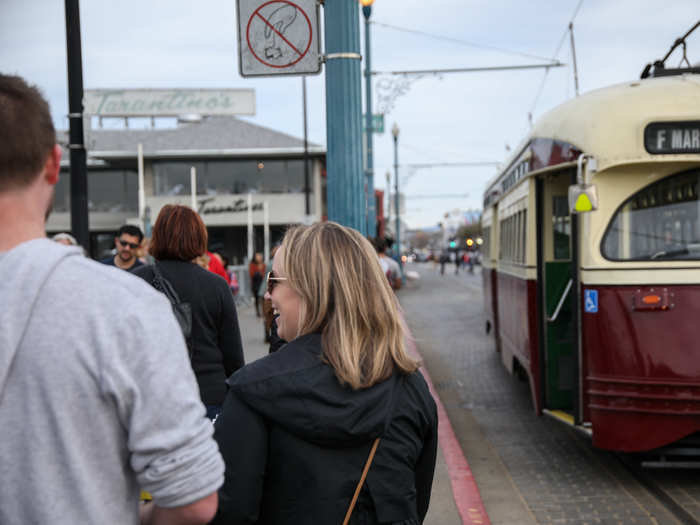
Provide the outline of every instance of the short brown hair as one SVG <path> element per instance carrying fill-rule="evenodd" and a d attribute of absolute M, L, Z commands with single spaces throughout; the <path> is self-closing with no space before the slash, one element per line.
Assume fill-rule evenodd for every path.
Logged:
<path fill-rule="evenodd" d="M 182 205 L 165 205 L 159 213 L 152 231 L 149 252 L 156 260 L 175 260 L 190 261 L 206 252 L 208 239 L 207 230 L 200 216 L 190 208 Z"/>
<path fill-rule="evenodd" d="M 295 227 L 287 232 L 282 243 L 282 267 L 287 276 L 287 283 L 301 298 L 299 335 L 321 331 L 323 358 L 333 369 L 340 382 L 356 389 L 369 387 L 388 378 L 395 370 L 410 374 L 418 368 L 418 363 L 407 354 L 405 342 L 406 333 L 397 299 L 390 287 L 372 245 L 357 231 L 331 221 Z"/>
<path fill-rule="evenodd" d="M 30 86 L 20 77 L 0 74 L 0 191 L 22 188 L 32 183 L 41 171 L 44 164 L 56 142 L 56 135 L 48 104 L 36 86 Z"/>

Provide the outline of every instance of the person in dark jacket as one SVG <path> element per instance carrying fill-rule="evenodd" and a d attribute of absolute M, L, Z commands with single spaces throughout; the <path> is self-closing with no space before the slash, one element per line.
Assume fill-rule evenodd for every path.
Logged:
<path fill-rule="evenodd" d="M 226 378 L 243 366 L 244 362 L 240 332 L 235 305 L 229 287 L 223 278 L 202 268 L 192 262 L 207 251 L 207 230 L 198 214 L 186 206 L 166 205 L 161 210 L 154 225 L 149 250 L 164 277 L 173 286 L 182 303 L 190 303 L 192 312 L 191 349 L 191 362 L 198 384 L 201 398 L 207 409 L 207 414 L 212 420 L 219 413 L 227 392 Z M 151 266 L 143 266 L 132 272 L 150 283 L 154 282 L 154 273 Z"/>
<path fill-rule="evenodd" d="M 397 302 L 370 243 L 357 231 L 329 221 L 289 230 L 274 259 L 265 296 L 270 297 L 276 314 L 279 336 L 289 341 L 280 351 L 260 359 L 236 372 L 228 381 L 230 389 L 214 430 L 226 467 L 225 482 L 219 492 L 219 506 L 213 524 L 342 524 L 376 438 L 381 438 L 349 524 L 417 524 L 423 521 L 428 510 L 437 450 L 437 409 L 416 363 L 406 354 L 405 333 Z"/>

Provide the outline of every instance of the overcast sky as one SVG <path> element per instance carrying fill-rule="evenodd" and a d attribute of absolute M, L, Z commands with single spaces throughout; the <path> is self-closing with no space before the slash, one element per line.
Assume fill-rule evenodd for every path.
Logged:
<path fill-rule="evenodd" d="M 188 1 L 180 0 L 93 0 L 81 2 L 84 88 L 239 88 L 250 87 L 256 90 L 257 114 L 244 119 L 299 137 L 303 136 L 300 77 L 244 79 L 238 73 L 235 1 L 216 0 Z M 535 118 L 575 94 L 568 35 L 556 57 L 568 66 L 550 70 L 450 74 L 417 78 L 404 85 L 405 93 L 395 98 L 386 119 L 386 133 L 375 136 L 375 186 L 384 188 L 386 171 L 393 170 L 393 144 L 389 130 L 395 121 L 400 128 L 399 164 L 494 161 L 503 162 L 528 131 L 528 112 Z M 372 11 L 372 70 L 379 71 L 493 66 L 542 63 L 554 55 L 581 0 L 433 0 L 376 0 Z M 664 56 L 676 38 L 682 35 L 700 18 L 699 0 L 583 0 L 573 22 L 581 93 L 616 83 L 637 79 L 645 64 Z M 20 74 L 41 88 L 50 100 L 57 127 L 67 129 L 67 87 L 64 2 L 53 0 L 0 0 L 0 72 Z M 402 169 L 400 174 L 401 190 L 407 197 L 406 222 L 413 227 L 435 225 L 448 212 L 480 208 L 485 184 L 496 174 L 496 167 Z M 314 143 L 326 144 L 325 81 L 323 73 L 308 78 L 309 138 Z M 688 57 L 692 63 L 700 62 L 700 29 L 689 38 Z M 396 86 L 401 77 L 375 77 L 373 104 L 377 110 L 380 84 Z M 675 67 L 681 58 L 677 51 L 669 61 Z M 414 198 L 455 194 L 455 198 Z"/>

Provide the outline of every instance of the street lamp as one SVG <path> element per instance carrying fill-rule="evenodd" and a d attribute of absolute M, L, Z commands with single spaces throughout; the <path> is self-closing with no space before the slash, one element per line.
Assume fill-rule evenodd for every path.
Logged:
<path fill-rule="evenodd" d="M 374 132 L 373 125 L 372 102 L 371 79 L 370 40 L 370 26 L 369 21 L 371 14 L 371 7 L 374 0 L 360 0 L 365 21 L 365 67 L 366 111 L 365 120 L 366 118 L 366 170 L 367 226 L 367 234 L 371 236 L 376 235 L 376 208 L 374 194 L 373 167 L 373 136 Z"/>
<path fill-rule="evenodd" d="M 398 161 L 398 147 L 399 127 L 395 122 L 392 128 L 392 134 L 394 142 L 394 159 L 395 181 L 395 203 L 396 225 L 396 241 L 398 261 L 401 269 L 402 281 L 405 281 L 403 268 L 403 264 L 401 258 L 400 229 L 400 215 L 399 184 Z"/>
<path fill-rule="evenodd" d="M 390 210 L 391 212 L 391 186 L 390 182 L 391 178 L 391 174 L 389 170 L 387 170 L 386 175 L 386 186 L 385 184 L 387 198 L 386 209 L 386 221 L 385 225 L 386 227 L 390 226 L 391 215 Z"/>

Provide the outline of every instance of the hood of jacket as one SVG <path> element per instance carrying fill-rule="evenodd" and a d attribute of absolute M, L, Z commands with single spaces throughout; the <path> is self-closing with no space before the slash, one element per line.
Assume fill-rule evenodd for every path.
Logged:
<path fill-rule="evenodd" d="M 290 342 L 277 352 L 258 360 L 234 373 L 227 381 L 235 394 L 249 406 L 265 418 L 281 426 L 289 432 L 303 439 L 323 446 L 340 448 L 356 446 L 382 435 L 390 422 L 400 377 L 396 372 L 387 380 L 365 389 L 355 390 L 341 385 L 330 366 L 321 360 L 321 334 L 309 334 Z"/>
<path fill-rule="evenodd" d="M 2 393 L 16 353 L 20 346 L 33 311 L 43 287 L 58 265 L 66 258 L 76 256 L 82 257 L 82 250 L 77 247 L 68 247 L 56 242 L 43 238 L 25 242 L 0 255 L 0 300 L 2 304 L 0 311 L 0 381 L 0 398 Z"/>

